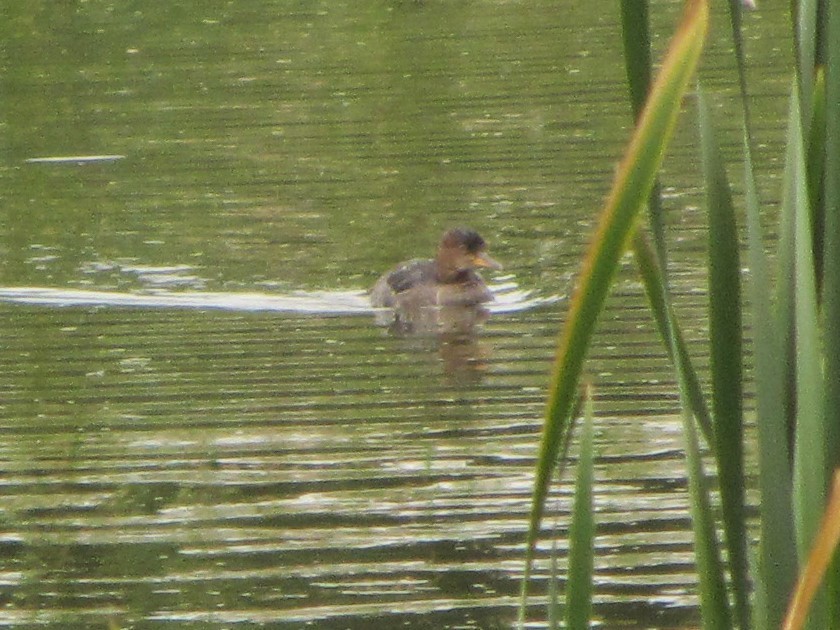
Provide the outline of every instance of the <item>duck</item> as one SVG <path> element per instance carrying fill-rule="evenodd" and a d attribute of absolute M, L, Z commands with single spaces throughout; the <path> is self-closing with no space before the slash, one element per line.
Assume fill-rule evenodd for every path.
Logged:
<path fill-rule="evenodd" d="M 424 328 L 438 320 L 441 309 L 456 309 L 460 312 L 479 311 L 482 304 L 492 301 L 494 296 L 477 270 L 484 268 L 494 270 L 502 269 L 502 265 L 487 254 L 488 244 L 474 229 L 463 227 L 455 227 L 445 231 L 441 238 L 435 258 L 431 259 L 414 259 L 401 263 L 381 276 L 370 291 L 371 305 L 376 308 L 393 308 L 393 322 L 405 329 Z"/>

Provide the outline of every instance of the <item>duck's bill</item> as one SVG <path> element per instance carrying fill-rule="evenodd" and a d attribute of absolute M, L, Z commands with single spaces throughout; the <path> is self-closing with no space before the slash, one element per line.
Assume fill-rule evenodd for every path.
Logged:
<path fill-rule="evenodd" d="M 474 255 L 473 262 L 476 267 L 480 267 L 492 269 L 499 270 L 503 268 L 501 264 L 485 253 L 483 252 Z"/>

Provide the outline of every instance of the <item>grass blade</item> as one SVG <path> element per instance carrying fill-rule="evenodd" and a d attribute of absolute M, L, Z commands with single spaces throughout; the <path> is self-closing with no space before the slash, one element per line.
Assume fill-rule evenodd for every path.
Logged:
<path fill-rule="evenodd" d="M 621 0 L 621 17 L 625 64 L 633 114 L 636 119 L 640 116 L 646 100 L 651 80 L 651 63 L 650 52 L 649 13 L 647 0 Z"/>
<path fill-rule="evenodd" d="M 708 494 L 708 482 L 703 471 L 696 430 L 703 427 L 703 422 L 692 422 L 692 410 L 695 405 L 705 409 L 694 372 L 687 369 L 690 365 L 684 343 L 662 284 L 661 274 L 652 249 L 641 236 L 637 235 L 635 243 L 635 255 L 654 311 L 657 315 L 663 338 L 668 342 L 670 356 L 677 357 L 674 363 L 680 392 L 689 477 L 697 570 L 700 581 L 701 608 L 705 627 L 729 630 L 731 621 L 725 582 L 712 510 Z M 692 396 L 699 396 L 700 403 L 692 401 Z"/>
<path fill-rule="evenodd" d="M 835 105 L 826 108 L 825 129 L 825 175 L 823 206 L 825 220 L 824 225 L 823 276 L 822 280 L 824 349 L 825 355 L 825 419 L 827 451 L 829 455 L 828 467 L 832 469 L 840 467 L 840 109 L 837 105 L 840 101 L 840 13 L 835 2 L 833 8 L 827 12 L 825 94 L 826 102 Z M 831 598 L 834 603 L 832 610 L 831 627 L 840 629 L 840 562 L 835 561 L 828 582 Z"/>
<path fill-rule="evenodd" d="M 790 542 L 796 539 L 792 514 L 792 484 L 786 403 L 786 375 L 781 335 L 778 330 L 769 292 L 770 281 L 767 271 L 769 263 L 765 254 L 760 222 L 760 210 L 750 152 L 745 151 L 746 173 L 745 198 L 747 229 L 747 253 L 751 279 L 747 285 L 753 317 L 753 335 L 752 344 L 757 416 L 760 513 L 759 527 L 760 537 L 756 585 L 757 593 L 756 621 L 758 628 L 779 628 L 796 576 L 797 565 L 795 548 Z"/>
<path fill-rule="evenodd" d="M 811 216 L 808 203 L 802 135 L 798 120 L 794 121 L 792 115 L 790 132 L 791 156 L 793 163 L 788 199 L 793 203 L 794 237 L 794 272 L 795 276 L 793 310 L 795 318 L 796 362 L 796 411 L 797 421 L 794 459 L 795 463 L 794 474 L 795 501 L 799 537 L 798 546 L 802 556 L 807 553 L 817 528 L 817 518 L 822 511 L 825 492 L 825 464 L 822 383 L 817 296 L 814 278 L 814 264 L 811 243 Z M 795 93 L 792 98 L 792 109 L 798 110 L 798 99 Z"/>
<path fill-rule="evenodd" d="M 704 629 L 731 630 L 732 626 L 728 597 L 713 514 L 708 494 L 709 482 L 704 472 L 695 426 L 684 404 L 682 413 L 683 423 L 683 430 L 686 442 L 686 459 L 688 467 L 689 490 L 691 498 L 691 511 L 695 542 L 695 556 L 700 587 L 700 601 Z M 681 390 L 681 398 L 685 395 Z"/>
<path fill-rule="evenodd" d="M 556 535 L 552 542 L 550 564 L 548 590 L 548 608 L 547 623 L 549 630 L 558 630 L 561 626 L 560 584 L 559 583 L 558 556 L 559 554 Z"/>
<path fill-rule="evenodd" d="M 560 627 L 561 619 L 560 592 L 558 574 L 558 558 L 557 535 L 555 534 L 552 544 L 548 594 L 548 624 L 550 629 L 555 630 Z M 560 449 L 556 469 L 556 477 L 558 481 L 562 478 L 568 459 L 568 451 L 571 444 L 571 436 L 574 431 L 584 403 L 585 396 L 579 396 L 572 412 L 570 425 Z"/>
<path fill-rule="evenodd" d="M 683 96 L 697 65 L 707 29 L 709 10 L 706 0 L 688 1 L 678 30 L 672 41 L 626 154 L 619 167 L 594 240 L 587 255 L 558 347 L 538 459 L 526 547 L 526 562 L 523 580 L 521 611 L 523 615 L 532 561 L 552 472 L 561 442 L 568 429 L 570 413 L 589 342 L 620 259 L 635 230 L 640 208 L 649 194 L 675 125 Z"/>
<path fill-rule="evenodd" d="M 783 626 L 783 630 L 797 630 L 803 627 L 807 618 L 809 608 L 817 592 L 823 578 L 840 542 L 840 471 L 836 471 L 834 476 L 831 494 L 817 534 L 806 564 L 801 574 Z"/>
<path fill-rule="evenodd" d="M 651 73 L 649 18 L 648 2 L 644 0 L 621 0 L 621 16 L 625 63 L 632 110 L 635 121 L 640 117 L 650 87 Z M 665 226 L 661 195 L 661 187 L 657 176 L 648 199 L 648 213 L 650 226 L 653 236 L 660 275 L 664 276 L 667 265 L 667 253 L 665 243 Z M 667 293 L 667 281 L 662 281 L 663 288 Z"/>
<path fill-rule="evenodd" d="M 753 162 L 750 101 L 748 95 L 741 23 L 742 6 L 740 0 L 730 0 L 729 5 L 732 36 L 737 65 L 743 121 L 743 138 L 745 173 L 745 197 L 747 232 L 747 253 L 751 281 L 747 284 L 752 312 L 753 335 L 752 344 L 757 417 L 760 508 L 759 531 L 760 544 L 755 578 L 756 598 L 755 616 L 756 628 L 778 629 L 784 616 L 784 603 L 788 600 L 796 574 L 796 553 L 790 542 L 796 538 L 791 510 L 792 492 L 789 440 L 788 401 L 790 392 L 784 358 L 789 346 L 783 340 L 787 332 L 785 311 L 778 319 L 774 313 L 768 289 L 770 282 L 767 271 L 769 264 L 765 253 L 760 220 L 760 208 Z M 786 231 L 782 227 L 779 296 L 788 295 L 787 268 L 784 263 Z"/>
<path fill-rule="evenodd" d="M 797 76 L 799 80 L 799 91 L 801 122 L 803 130 L 807 135 L 808 127 L 811 117 L 811 96 L 813 92 L 814 74 L 817 58 L 817 54 L 818 0 L 796 0 L 792 3 L 795 8 L 795 14 L 797 65 Z"/>
<path fill-rule="evenodd" d="M 732 32 L 732 38 L 737 69 L 740 97 L 744 126 L 746 133 L 746 146 L 747 152 L 751 153 L 751 115 L 750 104 L 747 87 L 746 66 L 741 26 L 742 20 L 743 0 L 729 0 L 729 6 L 730 24 Z"/>
<path fill-rule="evenodd" d="M 818 519 L 823 510 L 826 486 L 826 463 L 821 355 L 818 309 L 812 241 L 812 228 L 805 167 L 805 153 L 797 89 L 793 90 L 788 138 L 790 164 L 787 170 L 787 188 L 783 203 L 791 206 L 783 211 L 792 212 L 794 279 L 792 302 L 788 309 L 794 316 L 793 335 L 795 346 L 795 404 L 796 420 L 794 450 L 793 489 L 794 511 L 799 557 L 804 559 L 818 531 Z M 825 604 L 817 603 L 812 607 L 811 620 L 815 628 L 825 628 Z"/>
<path fill-rule="evenodd" d="M 825 169 L 824 204 L 825 218 L 824 229 L 823 280 L 824 335 L 826 363 L 826 409 L 829 413 L 826 424 L 828 431 L 828 451 L 831 455 L 830 468 L 840 467 L 840 105 L 840 48 L 840 12 L 836 8 L 828 12 L 827 49 L 828 60 L 825 78 L 825 101 L 836 106 L 826 108 L 825 149 Z"/>
<path fill-rule="evenodd" d="M 697 375 L 691 363 L 680 328 L 675 320 L 669 328 L 667 321 L 668 304 L 667 257 L 664 233 L 665 229 L 659 181 L 657 177 L 648 200 L 649 220 L 655 246 L 655 254 L 642 232 L 637 232 L 633 246 L 634 254 L 658 328 L 670 357 L 673 362 L 672 347 L 676 349 L 677 355 L 687 379 L 690 407 L 703 432 L 707 443 L 714 449 L 711 417 L 705 402 Z M 639 119 L 650 85 L 651 65 L 648 3 L 643 0 L 621 0 L 622 31 L 629 89 L 634 118 Z M 676 336 L 676 345 L 672 346 L 669 335 L 672 328 Z"/>
<path fill-rule="evenodd" d="M 565 611 L 566 627 L 573 630 L 589 628 L 592 608 L 593 543 L 595 527 L 592 504 L 593 468 L 593 416 L 591 387 L 586 387 L 583 422 L 580 442 L 573 518 L 570 530 L 569 569 Z"/>
<path fill-rule="evenodd" d="M 686 393 L 688 406 L 711 449 L 715 449 L 711 416 L 705 401 L 697 374 L 692 365 L 681 329 L 676 319 L 669 323 L 670 303 L 665 287 L 665 280 L 662 275 L 662 265 L 642 232 L 638 231 L 634 239 L 633 253 L 653 315 L 671 361 L 679 361 L 681 370 L 686 380 Z M 673 332 L 674 338 L 672 343 L 671 338 Z"/>
<path fill-rule="evenodd" d="M 702 90 L 698 89 L 698 108 L 703 167 L 709 218 L 708 259 L 709 273 L 709 328 L 714 432 L 724 528 L 738 626 L 745 629 L 750 627 L 749 594 L 750 590 L 746 531 L 743 436 L 743 415 L 742 332 L 739 242 L 731 193 L 710 112 Z"/>

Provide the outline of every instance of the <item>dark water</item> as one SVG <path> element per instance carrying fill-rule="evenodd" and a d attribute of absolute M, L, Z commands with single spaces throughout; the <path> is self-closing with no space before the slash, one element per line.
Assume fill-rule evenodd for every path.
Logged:
<path fill-rule="evenodd" d="M 570 286 L 629 125 L 614 3 L 468 1 L 228 2 L 202 0 L 160 6 L 84 1 L 8 3 L 1 25 L 0 134 L 0 626 L 9 627 L 99 628 L 509 628 L 515 618 L 532 476 L 551 358 Z M 597 387 L 596 614 L 606 627 L 687 627 L 698 621 L 676 388 L 629 260 L 604 315 L 588 369 Z M 443 228 L 459 223 L 478 228 L 506 269 L 490 278 L 499 298 L 480 336 L 464 341 L 395 337 L 376 325 L 364 293 L 380 272 L 403 258 L 430 255 Z M 677 302 L 692 341 L 705 330 L 703 210 L 694 168 L 692 106 L 688 102 L 665 177 Z M 788 85 L 779 68 L 788 53 L 785 14 L 753 13 L 747 21 L 764 196 L 777 199 L 779 129 Z M 735 130 L 725 16 L 717 15 L 703 70 L 725 132 Z M 556 529 L 562 564 L 571 493 L 566 483 L 555 490 L 547 525 Z M 540 548 L 532 617 L 544 620 L 548 541 Z M 662 2 L 653 13 L 657 27 L 669 29 L 680 8 Z M 702 343 L 691 341 L 701 371 L 707 359 Z M 724 150 L 736 157 L 740 137 L 729 134 Z"/>

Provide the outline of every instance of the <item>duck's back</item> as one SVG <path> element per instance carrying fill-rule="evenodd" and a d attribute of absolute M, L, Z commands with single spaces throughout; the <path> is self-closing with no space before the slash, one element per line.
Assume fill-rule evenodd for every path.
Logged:
<path fill-rule="evenodd" d="M 397 295 L 418 287 L 435 284 L 436 274 L 434 261 L 427 259 L 415 259 L 401 264 L 392 270 L 381 276 L 371 291 L 370 301 L 374 307 L 392 307 L 397 305 Z"/>
<path fill-rule="evenodd" d="M 382 276 L 373 287 L 370 298 L 373 307 L 419 308 L 430 306 L 467 306 L 476 305 L 493 300 L 493 295 L 488 288 L 479 274 L 472 270 L 464 270 L 449 282 L 442 283 L 438 281 L 435 262 L 431 260 L 415 259 L 402 264 Z"/>

